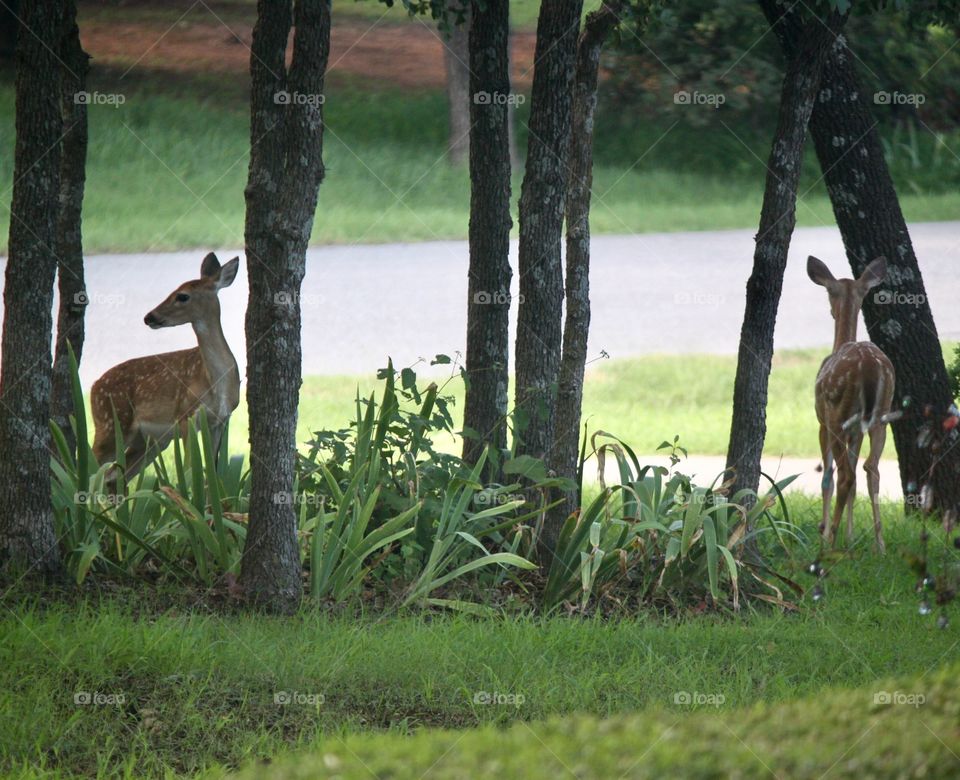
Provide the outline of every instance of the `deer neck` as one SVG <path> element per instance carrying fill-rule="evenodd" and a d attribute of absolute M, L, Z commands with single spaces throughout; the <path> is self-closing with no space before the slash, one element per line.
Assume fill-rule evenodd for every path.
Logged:
<path fill-rule="evenodd" d="M 833 351 L 837 352 L 844 344 L 857 341 L 858 317 L 858 308 L 851 311 L 841 311 L 835 322 L 835 338 L 833 347 Z"/>
<path fill-rule="evenodd" d="M 220 401 L 220 405 L 231 411 L 239 394 L 239 373 L 236 361 L 224 336 L 218 316 L 195 321 L 193 327 L 198 343 L 199 351 L 211 384 L 211 393 Z"/>

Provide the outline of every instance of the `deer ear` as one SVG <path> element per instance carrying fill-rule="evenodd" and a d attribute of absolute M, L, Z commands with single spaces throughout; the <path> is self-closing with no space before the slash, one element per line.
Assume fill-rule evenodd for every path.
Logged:
<path fill-rule="evenodd" d="M 865 286 L 865 290 L 869 290 L 883 282 L 887 274 L 887 265 L 885 256 L 880 256 L 869 263 L 858 279 L 859 283 Z"/>
<path fill-rule="evenodd" d="M 211 252 L 206 255 L 201 264 L 201 276 L 204 278 L 216 278 L 220 271 L 221 266 L 215 253 Z"/>
<path fill-rule="evenodd" d="M 231 285 L 235 279 L 239 268 L 239 257 L 236 257 L 226 263 L 220 268 L 218 277 L 216 281 L 216 285 L 218 290 Z"/>
<path fill-rule="evenodd" d="M 836 281 L 834 276 L 823 262 L 812 255 L 808 257 L 807 266 L 807 272 L 810 279 L 815 283 L 822 286 L 827 287 L 832 283 Z"/>

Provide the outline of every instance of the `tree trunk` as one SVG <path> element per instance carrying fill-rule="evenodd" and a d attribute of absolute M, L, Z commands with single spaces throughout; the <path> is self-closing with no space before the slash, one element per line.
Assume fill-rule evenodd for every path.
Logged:
<path fill-rule="evenodd" d="M 292 499 L 295 472 L 297 410 L 301 380 L 300 288 L 305 269 L 305 255 L 315 215 L 319 186 L 324 176 L 322 157 L 323 117 L 323 85 L 329 51 L 330 7 L 327 0 L 297 0 L 294 10 L 295 36 L 289 73 L 284 61 L 291 20 L 290 0 L 259 0 L 251 57 L 251 157 L 246 195 L 247 209 L 245 234 L 250 292 L 246 321 L 251 461 L 251 489 L 248 533 L 242 558 L 241 584 L 252 602 L 272 612 L 290 613 L 298 607 L 302 592 L 296 516 Z"/>
<path fill-rule="evenodd" d="M 610 3 L 589 14 L 578 42 L 576 70 L 573 92 L 568 185 L 566 196 L 566 268 L 565 291 L 566 308 L 557 400 L 556 434 L 550 460 L 551 469 L 559 476 L 576 479 L 578 474 L 581 410 L 590 318 L 589 279 L 590 253 L 590 231 L 589 220 L 592 180 L 594 115 L 597 103 L 598 77 L 601 49 L 608 36 L 619 21 L 621 3 Z M 564 521 L 579 505 L 580 489 L 563 495 L 563 502 L 549 513 L 542 529 L 541 545 L 544 550 L 552 553 Z"/>
<path fill-rule="evenodd" d="M 526 166 L 519 206 L 519 252 L 520 296 L 516 345 L 515 435 L 517 452 L 545 460 L 549 456 L 554 437 L 556 395 L 562 342 L 562 303 L 564 294 L 561 243 L 567 171 L 566 164 L 571 124 L 571 96 L 582 2 L 575 0 L 543 0 L 538 23 Z"/>
<path fill-rule="evenodd" d="M 824 66 L 823 84 L 809 125 L 853 275 L 858 277 L 868 263 L 879 255 L 887 257 L 888 275 L 880 289 L 865 299 L 863 309 L 869 336 L 889 357 L 896 371 L 894 409 L 902 408 L 905 399 L 911 399 L 907 415 L 892 424 L 906 509 L 915 509 L 920 503 L 919 496 L 937 453 L 918 445 L 919 430 L 927 421 L 921 414 L 928 405 L 941 416 L 953 401 L 939 339 L 925 291 L 922 276 L 886 161 L 875 118 L 856 72 L 855 58 L 845 39 L 838 39 Z M 955 514 L 960 504 L 960 447 L 947 447 L 941 452 L 929 484 L 933 491 L 934 509 Z M 795 56 L 797 32 L 793 24 L 774 27 L 789 59 Z"/>
<path fill-rule="evenodd" d="M 470 262 L 469 267 L 463 458 L 475 464 L 486 444 L 500 451 L 506 448 L 509 348 L 508 340 L 511 272 L 509 259 L 511 176 L 508 142 L 508 108 L 506 103 L 492 99 L 488 101 L 470 100 L 470 150 L 471 205 L 469 229 Z M 507 95 L 509 90 L 508 41 L 508 0 L 474 0 L 469 38 L 471 68 L 469 90 L 471 94 Z M 497 479 L 497 463 L 490 463 L 490 479 Z"/>
<path fill-rule="evenodd" d="M 734 475 L 730 496 L 743 489 L 759 490 L 760 463 L 766 432 L 765 416 L 773 348 L 774 329 L 790 242 L 795 224 L 796 191 L 799 181 L 808 122 L 812 112 L 824 61 L 843 19 L 832 13 L 826 25 L 815 17 L 803 23 L 797 56 L 788 65 L 782 87 L 778 122 L 767 166 L 767 173 L 752 273 L 747 285 L 745 311 L 739 346 L 730 436 L 726 468 Z M 775 0 L 761 0 L 765 13 L 770 7 L 777 8 Z"/>
<path fill-rule="evenodd" d="M 448 6 L 448 12 L 451 16 L 451 29 L 444 43 L 444 57 L 447 89 L 449 118 L 448 161 L 451 165 L 460 165 L 469 158 L 471 120 L 470 97 L 470 51 L 468 42 L 471 16 L 469 0 L 451 0 Z M 465 17 L 462 23 L 456 24 L 457 12 L 465 13 Z"/>
<path fill-rule="evenodd" d="M 68 344 L 72 348 L 79 366 L 83 349 L 85 308 L 88 302 L 85 290 L 82 237 L 82 208 L 84 193 L 87 144 L 87 104 L 76 100 L 76 95 L 84 91 L 89 57 L 82 49 L 76 19 L 76 2 L 68 2 L 65 7 L 64 31 L 60 53 L 62 63 L 61 105 L 63 118 L 63 129 L 60 192 L 60 210 L 57 229 L 59 301 L 51 405 L 51 418 L 62 430 L 72 451 L 76 445 L 69 418 L 74 412 Z"/>
<path fill-rule="evenodd" d="M 508 101 L 508 111 L 507 115 L 508 129 L 509 157 L 512 172 L 520 170 L 522 163 L 520 155 L 516 136 L 517 114 L 517 100 Z M 508 61 L 513 62 L 513 37 L 510 33 L 508 24 Z M 511 95 L 515 95 L 520 94 L 513 89 L 513 83 L 511 78 L 509 81 L 510 87 L 509 91 Z"/>
<path fill-rule="evenodd" d="M 16 107 L 16 137 L 14 179 L 4 297 L 5 310 L 0 361 L 0 573 L 6 576 L 32 574 L 56 578 L 63 571 L 52 518 L 49 438 L 53 285 L 57 263 L 55 254 L 60 174 L 60 139 L 63 127 L 61 114 L 60 65 L 57 56 L 63 8 L 58 0 L 24 0 L 21 6 L 22 31 L 17 44 Z"/>

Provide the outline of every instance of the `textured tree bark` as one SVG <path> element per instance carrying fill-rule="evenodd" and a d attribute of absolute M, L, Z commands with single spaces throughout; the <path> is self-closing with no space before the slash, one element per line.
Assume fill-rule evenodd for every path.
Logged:
<path fill-rule="evenodd" d="M 570 133 L 572 87 L 582 3 L 576 0 L 543 0 L 538 23 L 526 166 L 519 206 L 519 252 L 520 296 L 516 344 L 515 436 L 517 452 L 544 459 L 549 456 L 554 438 L 556 396 L 562 344 L 561 308 L 564 293 L 561 244 L 567 171 L 566 163 Z"/>
<path fill-rule="evenodd" d="M 89 58 L 81 46 L 76 18 L 76 3 L 71 1 L 65 4 L 64 34 L 61 41 L 60 56 L 62 63 L 61 105 L 63 118 L 63 129 L 60 192 L 60 209 L 57 232 L 59 302 L 53 372 L 51 418 L 62 430 L 72 451 L 76 445 L 69 419 L 74 410 L 68 346 L 72 348 L 79 366 L 83 350 L 85 309 L 88 302 L 85 290 L 82 238 L 82 217 L 88 132 L 86 103 L 76 99 L 77 93 L 84 92 Z"/>
<path fill-rule="evenodd" d="M 292 61 L 288 73 L 284 60 L 291 23 L 290 0 L 259 0 L 251 57 L 251 157 L 246 195 L 247 211 L 245 234 L 250 292 L 246 321 L 248 403 L 250 419 L 251 485 L 248 533 L 244 549 L 240 582 L 251 602 L 272 612 L 289 613 L 298 607 L 302 594 L 301 571 L 293 497 L 296 456 L 296 421 L 301 379 L 300 288 L 305 269 L 305 256 L 317 204 L 318 188 L 324 176 L 322 156 L 323 126 L 323 84 L 329 52 L 330 14 L 329 0 L 298 0 L 293 11 L 295 30 Z"/>
<path fill-rule="evenodd" d="M 14 179 L 4 297 L 5 308 L 0 365 L 0 573 L 5 578 L 32 575 L 55 579 L 61 575 L 62 565 L 54 530 L 50 483 L 50 434 L 51 354 L 53 286 L 57 263 L 55 254 L 60 176 L 60 137 L 62 132 L 59 45 L 63 8 L 58 0 L 25 0 L 20 7 L 24 33 L 18 37 L 16 60 L 16 137 Z"/>
<path fill-rule="evenodd" d="M 853 275 L 858 276 L 869 262 L 879 256 L 887 257 L 888 277 L 880 289 L 865 299 L 863 309 L 870 338 L 889 356 L 897 375 L 893 408 L 901 408 L 905 399 L 912 400 L 907 415 L 892 424 L 906 509 L 914 509 L 920 504 L 919 495 L 925 483 L 932 487 L 934 508 L 945 514 L 960 509 L 960 449 L 955 438 L 944 446 L 930 480 L 926 479 L 937 453 L 918 445 L 919 430 L 927 421 L 920 412 L 929 405 L 941 416 L 952 402 L 947 371 L 918 263 L 885 159 L 876 121 L 856 71 L 855 58 L 845 39 L 839 39 L 832 49 L 823 71 L 823 84 L 809 125 Z M 778 36 L 788 57 L 795 57 L 797 32 L 793 25 L 781 25 Z"/>
<path fill-rule="evenodd" d="M 551 469 L 559 476 L 576 479 L 578 471 L 582 397 L 591 311 L 589 295 L 590 235 L 589 219 L 592 181 L 594 117 L 597 103 L 598 77 L 601 50 L 605 41 L 620 19 L 621 3 L 614 2 L 588 14 L 578 41 L 575 79 L 573 89 L 569 168 L 566 198 L 566 266 L 565 293 L 566 307 L 557 401 L 556 432 L 550 460 Z M 550 554 L 553 550 L 565 519 L 578 508 L 579 490 L 564 494 L 562 503 L 550 511 L 544 523 L 540 539 L 542 551 Z"/>
<path fill-rule="evenodd" d="M 470 254 L 467 310 L 468 314 L 465 376 L 466 383 L 463 458 L 474 465 L 487 444 L 498 450 L 506 449 L 508 391 L 510 286 L 512 274 L 509 259 L 511 172 L 508 143 L 508 104 L 491 98 L 487 101 L 470 100 L 470 149 L 471 205 L 469 229 Z M 509 90 L 508 41 L 508 0 L 474 1 L 469 39 L 471 68 L 469 91 L 471 95 L 507 95 Z M 490 463 L 490 480 L 496 480 L 496 463 Z"/>
<path fill-rule="evenodd" d="M 774 330 L 789 246 L 795 224 L 796 197 L 808 124 L 818 90 L 821 72 L 829 48 L 842 24 L 842 18 L 833 13 L 825 24 L 816 18 L 803 22 L 798 45 L 798 54 L 789 64 L 783 81 L 778 121 L 767 166 L 766 182 L 755 249 L 753 270 L 747 284 L 745 314 L 741 333 L 734 390 L 731 430 L 727 455 L 727 470 L 733 473 L 732 495 L 743 489 L 756 491 L 759 487 L 760 463 L 766 432 L 765 414 L 772 357 Z M 760 0 L 765 12 L 771 7 L 778 8 L 773 0 Z"/>
<path fill-rule="evenodd" d="M 450 0 L 448 7 L 453 27 L 444 42 L 444 57 L 449 114 L 448 161 L 452 165 L 459 165 L 469 158 L 471 117 L 470 100 L 470 62 L 469 35 L 471 12 L 469 0 Z M 466 15 L 462 24 L 455 24 L 458 11 Z"/>

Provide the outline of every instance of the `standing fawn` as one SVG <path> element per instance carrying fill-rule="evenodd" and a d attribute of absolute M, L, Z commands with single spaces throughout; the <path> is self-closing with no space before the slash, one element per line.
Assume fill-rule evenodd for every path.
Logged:
<path fill-rule="evenodd" d="M 869 454 L 864 464 L 873 516 L 877 550 L 882 553 L 884 549 L 878 503 L 879 483 L 878 463 L 884 447 L 895 382 L 895 371 L 889 359 L 873 342 L 856 342 L 859 310 L 866 293 L 886 277 L 886 259 L 881 257 L 872 261 L 858 279 L 836 279 L 822 261 L 810 255 L 806 269 L 811 280 L 827 289 L 835 325 L 835 336 L 832 354 L 823 361 L 815 382 L 815 404 L 820 427 L 819 439 L 823 465 L 822 495 L 823 501 L 821 528 L 826 541 L 835 543 L 843 510 L 847 510 L 847 542 L 851 542 L 853 534 L 853 509 L 856 492 L 856 467 L 864 435 L 869 434 Z M 831 499 L 833 492 L 833 461 L 837 464 L 837 498 L 831 525 L 829 521 Z"/>
<path fill-rule="evenodd" d="M 127 360 L 107 371 L 92 387 L 91 402 L 96 431 L 93 451 L 100 464 L 117 459 L 114 413 L 119 424 L 125 451 L 126 479 L 133 477 L 168 444 L 178 430 L 185 436 L 188 420 L 203 407 L 207 412 L 214 452 L 218 451 L 224 426 L 239 402 L 240 377 L 237 364 L 222 332 L 218 291 L 234 282 L 239 266 L 239 257 L 221 266 L 215 254 L 210 252 L 202 261 L 200 278 L 181 285 L 143 319 L 153 329 L 191 323 L 197 338 L 199 347 Z"/>

